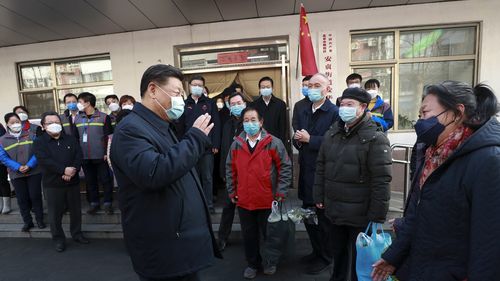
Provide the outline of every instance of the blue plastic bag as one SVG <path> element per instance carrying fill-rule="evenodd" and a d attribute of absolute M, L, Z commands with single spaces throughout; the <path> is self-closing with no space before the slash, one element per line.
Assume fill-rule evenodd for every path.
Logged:
<path fill-rule="evenodd" d="M 356 272 L 358 277 L 358 281 L 372 281 L 371 274 L 373 269 L 372 265 L 381 258 L 382 253 L 391 245 L 392 241 L 390 234 L 383 231 L 382 224 L 370 222 L 367 227 L 364 233 L 362 232 L 358 234 L 356 242 L 356 248 L 357 252 L 356 261 Z M 376 233 L 379 228 L 381 229 L 381 233 Z M 371 226 L 371 235 L 368 234 Z M 391 278 L 386 280 L 392 280 Z"/>

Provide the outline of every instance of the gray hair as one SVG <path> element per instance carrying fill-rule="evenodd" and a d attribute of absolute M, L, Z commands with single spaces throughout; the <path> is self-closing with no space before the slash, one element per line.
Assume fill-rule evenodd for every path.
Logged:
<path fill-rule="evenodd" d="M 323 81 L 323 83 L 320 83 L 326 88 L 328 86 L 329 82 L 329 77 L 322 73 L 317 72 L 319 73 L 314 74 L 311 78 L 312 80 L 315 77 L 321 77 Z"/>

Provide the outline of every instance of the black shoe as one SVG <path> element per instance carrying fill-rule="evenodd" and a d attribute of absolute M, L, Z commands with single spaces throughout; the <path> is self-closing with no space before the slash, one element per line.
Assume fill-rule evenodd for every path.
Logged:
<path fill-rule="evenodd" d="M 39 229 L 42 229 L 46 228 L 46 224 L 42 221 L 38 222 L 37 221 L 37 225 Z"/>
<path fill-rule="evenodd" d="M 23 226 L 21 231 L 24 232 L 29 232 L 32 227 L 33 229 L 34 225 L 32 222 L 26 224 L 25 222 L 24 226 Z"/>
<path fill-rule="evenodd" d="M 303 263 L 308 263 L 313 261 L 317 259 L 317 255 L 313 252 L 314 253 L 311 253 L 300 258 L 300 262 Z"/>
<path fill-rule="evenodd" d="M 219 240 L 218 243 L 218 247 L 220 252 L 223 252 L 227 245 L 227 241 L 225 240 Z"/>
<path fill-rule="evenodd" d="M 72 239 L 76 242 L 82 244 L 88 244 L 91 242 L 83 236 L 79 236 L 75 238 Z"/>
<path fill-rule="evenodd" d="M 65 249 L 65 243 L 63 242 L 57 242 L 55 246 L 55 250 L 58 252 L 63 252 Z"/>
<path fill-rule="evenodd" d="M 320 259 L 316 259 L 318 260 L 312 262 L 306 269 L 306 273 L 310 275 L 316 275 L 326 270 L 328 270 L 332 267 L 331 264 L 327 264 L 327 263 Z"/>
<path fill-rule="evenodd" d="M 93 205 L 95 206 L 90 205 L 92 206 L 87 210 L 87 214 L 91 215 L 95 215 L 100 208 L 99 205 Z"/>
<path fill-rule="evenodd" d="M 106 215 L 112 215 L 114 212 L 112 205 L 104 205 L 104 210 Z"/>

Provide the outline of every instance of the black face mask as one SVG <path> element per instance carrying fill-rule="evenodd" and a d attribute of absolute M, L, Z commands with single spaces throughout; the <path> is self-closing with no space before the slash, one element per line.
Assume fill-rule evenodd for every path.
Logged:
<path fill-rule="evenodd" d="M 443 114 L 446 110 L 435 116 L 425 119 L 419 119 L 416 123 L 414 127 L 417 135 L 417 142 L 421 142 L 427 145 L 432 146 L 436 145 L 439 135 L 443 132 L 445 128 L 453 122 L 453 121 L 446 125 L 440 124 L 437 117 Z"/>

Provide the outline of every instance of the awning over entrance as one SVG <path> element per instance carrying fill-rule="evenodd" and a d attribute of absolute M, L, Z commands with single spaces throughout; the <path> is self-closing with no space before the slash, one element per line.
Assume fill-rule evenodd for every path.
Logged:
<path fill-rule="evenodd" d="M 301 1 L 305 6 L 308 12 L 321 12 L 352 9 L 451 1 L 446 0 L 301 0 L 159 0 L 24 0 L 0 0 L 0 47 L 26 44 L 123 32 L 215 22 L 298 14 Z"/>

